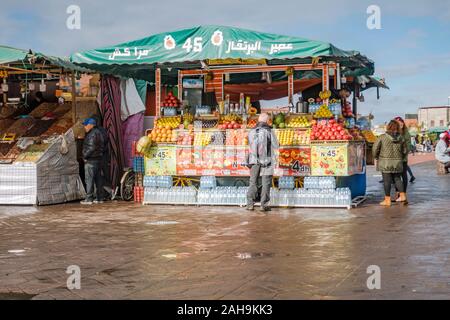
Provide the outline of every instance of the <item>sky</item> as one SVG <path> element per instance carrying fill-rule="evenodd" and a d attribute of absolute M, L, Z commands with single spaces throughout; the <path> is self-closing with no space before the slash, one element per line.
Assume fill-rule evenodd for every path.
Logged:
<path fill-rule="evenodd" d="M 339 48 L 356 50 L 367 56 L 375 62 L 375 74 L 386 79 L 390 90 L 381 90 L 381 99 L 377 101 L 375 88 L 364 92 L 365 102 L 359 104 L 359 112 L 365 114 L 372 112 L 375 117 L 375 123 L 382 123 L 397 115 L 416 113 L 419 106 L 448 105 L 450 93 L 450 0 L 409 1 L 401 0 L 392 1 L 382 0 L 318 0 L 314 1 L 292 0 L 230 0 L 226 1 L 206 0 L 173 0 L 169 1 L 137 0 L 41 0 L 35 1 L 13 0 L 2 0 L 2 9 L 0 13 L 0 44 L 62 56 L 67 56 L 74 52 L 112 45 L 148 36 L 157 33 L 206 24 L 225 25 L 330 42 Z M 78 5 L 81 11 L 81 29 L 71 30 L 65 26 L 69 15 L 66 11 L 70 5 Z M 381 15 L 381 29 L 368 29 L 366 22 L 369 17 L 366 9 L 371 5 L 378 5 Z"/>

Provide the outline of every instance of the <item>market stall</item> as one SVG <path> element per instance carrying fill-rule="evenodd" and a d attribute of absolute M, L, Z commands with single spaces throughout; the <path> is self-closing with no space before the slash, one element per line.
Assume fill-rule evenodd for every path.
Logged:
<path fill-rule="evenodd" d="M 357 52 L 342 50 L 328 43 L 219 26 L 207 26 L 160 34 L 139 40 L 111 47 L 72 54 L 72 62 L 106 73 L 145 79 L 151 82 L 154 100 L 154 125 L 138 143 L 134 163 L 137 199 L 145 203 L 173 203 L 223 205 L 244 205 L 249 172 L 245 165 L 249 130 L 254 128 L 259 112 L 269 112 L 280 144 L 276 159 L 275 178 L 272 191 L 272 206 L 309 206 L 350 207 L 354 197 L 365 194 L 366 139 L 355 123 L 356 111 L 348 99 L 351 93 L 359 96 L 361 90 L 356 90 L 358 76 L 370 76 L 375 68 L 373 62 Z M 283 105 L 262 108 L 259 101 L 276 99 L 287 96 Z M 348 179 L 357 175 L 364 176 L 364 188 L 355 185 L 360 179 Z M 294 101 L 294 96 L 300 96 L 299 102 Z"/>
<path fill-rule="evenodd" d="M 62 59 L 22 50 L 0 46 L 0 70 L 2 81 L 1 94 L 3 98 L 0 104 L 0 204 L 42 205 L 67 202 L 84 198 L 85 192 L 79 174 L 79 165 L 77 159 L 77 149 L 74 132 L 80 132 L 81 127 L 75 125 L 78 119 L 75 104 L 75 95 L 71 94 L 73 86 L 64 84 L 66 78 L 75 78 L 72 72 L 86 70 Z M 43 99 L 38 103 L 30 97 L 36 96 L 38 91 Z"/>

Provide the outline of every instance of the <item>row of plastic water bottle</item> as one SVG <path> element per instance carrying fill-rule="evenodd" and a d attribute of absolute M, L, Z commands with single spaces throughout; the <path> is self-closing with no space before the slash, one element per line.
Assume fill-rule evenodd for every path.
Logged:
<path fill-rule="evenodd" d="M 196 196 L 198 191 L 193 187 L 182 187 L 164 188 L 146 187 L 144 190 L 144 203 L 161 203 L 192 204 L 196 204 L 197 202 Z"/>
<path fill-rule="evenodd" d="M 294 189 L 295 187 L 295 177 L 291 176 L 280 176 L 278 180 L 278 187 L 281 189 Z"/>
<path fill-rule="evenodd" d="M 336 187 L 336 181 L 335 177 L 314 177 L 308 176 L 304 178 L 304 188 L 307 189 L 335 189 Z"/>
<path fill-rule="evenodd" d="M 167 188 L 171 188 L 173 184 L 173 177 L 171 176 L 144 176 L 144 180 L 143 183 L 144 187 L 152 187 Z"/>
<path fill-rule="evenodd" d="M 248 187 L 217 187 L 210 189 L 199 189 L 197 196 L 197 204 L 214 205 L 246 205 L 246 196 Z"/>
<path fill-rule="evenodd" d="M 296 189 L 292 190 L 280 189 L 276 189 L 272 188 L 270 192 L 270 206 L 313 206 L 317 205 L 324 206 L 351 206 L 351 192 L 349 188 L 327 189 Z"/>
<path fill-rule="evenodd" d="M 215 176 L 201 176 L 200 181 L 200 189 L 204 189 L 215 188 L 217 187 L 217 181 Z"/>
<path fill-rule="evenodd" d="M 329 107 L 330 112 L 336 117 L 339 117 L 342 113 L 342 108 L 340 104 L 337 104 L 333 103 L 335 104 L 330 104 Z"/>

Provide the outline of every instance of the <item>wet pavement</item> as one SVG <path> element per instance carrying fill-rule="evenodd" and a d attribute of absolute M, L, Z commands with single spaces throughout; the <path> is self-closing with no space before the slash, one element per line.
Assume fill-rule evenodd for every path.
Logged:
<path fill-rule="evenodd" d="M 394 205 L 390 208 L 381 208 L 378 204 L 381 198 L 380 176 L 370 168 L 368 172 L 368 191 L 370 199 L 355 209 L 275 209 L 267 215 L 236 208 L 180 206 L 143 206 L 138 204 L 116 202 L 93 206 L 81 206 L 77 203 L 44 207 L 0 207 L 0 299 L 279 299 L 450 299 L 450 293 L 450 176 L 437 176 L 434 161 L 412 166 L 418 181 L 410 187 L 410 206 Z M 81 271 L 81 289 L 69 290 L 66 285 L 67 277 L 66 268 L 71 265 L 78 265 Z M 379 266 L 381 274 L 381 288 L 369 290 L 366 283 L 369 276 L 366 269 L 371 265 Z"/>

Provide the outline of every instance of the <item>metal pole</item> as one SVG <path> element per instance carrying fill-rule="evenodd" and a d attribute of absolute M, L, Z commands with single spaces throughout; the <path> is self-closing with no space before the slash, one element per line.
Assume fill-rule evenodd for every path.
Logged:
<path fill-rule="evenodd" d="M 71 75 L 71 79 L 72 85 L 71 83 L 72 99 L 72 118 L 73 124 L 75 124 L 77 120 L 77 116 L 76 99 L 76 84 L 75 82 L 76 80 L 74 72 L 73 71 Z"/>
<path fill-rule="evenodd" d="M 357 117 L 357 95 L 359 95 L 359 85 L 355 78 L 354 84 L 353 101 L 353 113 L 355 116 L 355 120 Z"/>

